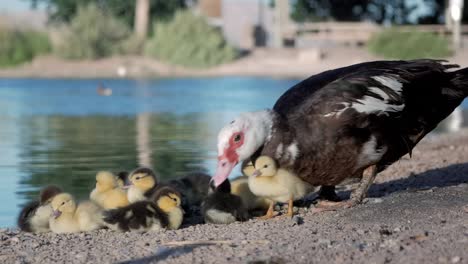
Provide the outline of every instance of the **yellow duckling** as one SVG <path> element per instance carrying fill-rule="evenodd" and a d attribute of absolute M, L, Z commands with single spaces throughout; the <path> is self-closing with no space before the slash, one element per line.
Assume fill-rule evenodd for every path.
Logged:
<path fill-rule="evenodd" d="M 313 190 L 311 185 L 303 181 L 294 174 L 286 170 L 277 167 L 275 160 L 267 156 L 260 156 L 255 162 L 255 170 L 251 177 L 249 177 L 249 189 L 256 195 L 271 200 L 267 213 L 262 218 L 267 219 L 276 215 L 273 209 L 274 202 L 281 202 L 283 203 L 288 202 L 288 211 L 287 215 L 293 217 L 293 201 L 302 198 Z"/>
<path fill-rule="evenodd" d="M 92 202 L 88 201 L 80 203 L 77 207 L 73 197 L 67 193 L 62 193 L 57 195 L 52 199 L 51 204 L 53 209 L 53 213 L 49 220 L 50 230 L 55 233 L 69 233 L 83 231 L 89 231 L 101 228 L 103 226 L 102 217 L 102 209 Z"/>
<path fill-rule="evenodd" d="M 137 230 L 141 231 L 158 230 L 163 228 L 172 229 L 178 229 L 182 223 L 183 219 L 183 211 L 181 207 L 181 195 L 174 189 L 170 187 L 163 187 L 159 189 L 155 195 L 155 202 L 151 201 L 139 201 L 131 204 L 125 207 L 106 211 L 104 214 L 104 221 L 108 227 L 115 230 L 124 231 Z"/>
<path fill-rule="evenodd" d="M 50 204 L 53 197 L 62 192 L 62 191 L 59 187 L 51 185 L 46 187 L 41 190 L 40 195 L 40 201 L 33 201 L 27 204 L 21 211 L 18 217 L 17 221 L 19 228 L 23 231 L 37 233 L 46 232 L 50 231 L 49 224 L 49 218 L 53 210 Z"/>
<path fill-rule="evenodd" d="M 241 197 L 243 203 L 248 211 L 255 210 L 267 210 L 269 206 L 270 202 L 263 197 L 256 196 L 250 189 L 248 184 L 249 178 L 254 173 L 255 169 L 251 161 L 247 161 L 242 164 L 242 171 L 245 176 L 238 177 L 231 182 L 231 193 Z"/>
<path fill-rule="evenodd" d="M 96 186 L 94 190 L 90 193 L 90 199 L 100 206 L 105 209 L 112 209 L 120 207 L 126 206 L 130 203 L 127 198 L 127 193 L 119 186 L 115 175 L 110 172 L 105 171 L 97 172 L 96 179 Z"/>
<path fill-rule="evenodd" d="M 139 201 L 149 200 L 152 199 L 157 189 L 158 181 L 156 175 L 154 171 L 148 168 L 142 167 L 143 168 L 138 168 L 132 172 L 129 176 L 130 185 L 128 187 L 127 197 L 129 202 L 132 203 Z"/>

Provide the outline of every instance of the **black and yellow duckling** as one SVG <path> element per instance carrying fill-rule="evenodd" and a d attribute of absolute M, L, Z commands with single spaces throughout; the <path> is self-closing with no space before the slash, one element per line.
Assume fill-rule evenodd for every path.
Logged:
<path fill-rule="evenodd" d="M 137 169 L 130 173 L 129 177 L 130 185 L 126 187 L 128 187 L 127 197 L 129 202 L 132 203 L 139 201 L 149 200 L 153 198 L 158 186 L 158 180 L 155 173 L 151 168 L 142 167 Z"/>
<path fill-rule="evenodd" d="M 242 200 L 239 196 L 231 194 L 231 187 L 230 183 L 227 178 L 223 183 L 216 188 L 213 181 L 210 184 L 210 188 L 208 196 L 205 199 L 202 204 L 202 212 L 204 219 L 206 223 L 221 224 L 228 224 L 232 223 L 236 221 L 244 221 L 248 219 L 248 213 L 244 205 Z"/>
<path fill-rule="evenodd" d="M 104 209 L 113 209 L 126 206 L 129 204 L 127 194 L 118 184 L 116 176 L 110 172 L 106 171 L 101 171 L 96 174 L 96 185 L 94 190 L 90 194 L 90 199 Z"/>
<path fill-rule="evenodd" d="M 94 230 L 103 227 L 102 214 L 102 209 L 94 203 L 90 201 L 86 201 L 81 203 L 77 206 L 72 196 L 67 193 L 62 193 L 57 195 L 52 199 L 51 204 L 53 212 L 49 219 L 50 230 L 55 233 L 69 233 Z"/>
<path fill-rule="evenodd" d="M 53 211 L 50 203 L 53 197 L 62 192 L 62 191 L 58 186 L 51 185 L 42 189 L 40 193 L 40 201 L 32 201 L 25 205 L 18 216 L 17 223 L 19 227 L 22 231 L 37 233 L 46 232 L 50 231 L 49 224 L 49 218 Z"/>
<path fill-rule="evenodd" d="M 208 188 L 211 177 L 207 174 L 199 172 L 191 173 L 183 177 L 175 179 L 170 180 L 162 185 L 169 186 L 174 188 L 180 192 L 182 196 L 182 208 L 187 212 L 185 213 L 190 213 L 192 208 L 196 207 L 200 207 L 202 202 L 208 194 Z"/>
<path fill-rule="evenodd" d="M 103 219 L 107 226 L 112 229 L 122 231 L 128 231 L 133 230 L 142 231 L 159 230 L 164 228 L 171 229 L 178 229 L 182 223 L 183 219 L 183 211 L 181 207 L 181 196 L 179 192 L 170 187 L 160 187 L 155 195 L 155 202 L 151 201 L 139 201 L 131 204 L 125 207 L 106 211 Z"/>

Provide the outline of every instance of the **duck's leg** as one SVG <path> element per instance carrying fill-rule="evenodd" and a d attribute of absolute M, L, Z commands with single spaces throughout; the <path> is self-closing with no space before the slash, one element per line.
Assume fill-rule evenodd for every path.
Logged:
<path fill-rule="evenodd" d="M 323 185 L 320 190 L 319 195 L 319 199 L 321 199 L 329 201 L 337 202 L 341 201 L 340 197 L 336 194 L 335 187 L 336 186 L 330 185 Z"/>
<path fill-rule="evenodd" d="M 349 208 L 361 203 L 365 197 L 370 186 L 373 182 L 377 174 L 377 165 L 372 165 L 363 172 L 363 176 L 359 185 L 351 194 L 351 196 L 349 200 L 338 202 L 325 201 L 321 201 L 317 204 L 317 208 L 322 209 L 319 211 L 326 211 L 339 209 L 344 208 Z"/>
<path fill-rule="evenodd" d="M 264 216 L 260 217 L 259 218 L 259 219 L 263 219 L 264 220 L 269 219 L 275 217 L 278 213 L 274 211 L 274 206 L 275 202 L 274 201 L 270 201 L 270 204 L 268 210 Z"/>
<path fill-rule="evenodd" d="M 294 214 L 293 205 L 293 197 L 291 197 L 288 202 L 288 209 L 287 216 L 291 217 L 292 218 Z"/>

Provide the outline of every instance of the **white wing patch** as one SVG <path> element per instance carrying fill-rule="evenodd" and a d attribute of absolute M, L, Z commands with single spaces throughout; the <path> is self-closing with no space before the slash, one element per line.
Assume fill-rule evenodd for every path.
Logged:
<path fill-rule="evenodd" d="M 383 85 L 391 89 L 400 94 L 401 94 L 402 90 L 403 84 L 395 79 L 387 76 L 373 76 L 371 78 L 379 82 Z"/>
<path fill-rule="evenodd" d="M 283 145 L 284 144 L 280 143 L 277 148 L 275 153 L 275 157 L 276 159 L 280 159 L 283 153 Z"/>
<path fill-rule="evenodd" d="M 369 87 L 368 90 L 373 93 L 381 97 L 382 99 L 375 97 L 367 95 L 360 99 L 358 99 L 354 102 L 345 102 L 340 104 L 344 107 L 342 109 L 325 114 L 324 117 L 328 117 L 333 116 L 338 117 L 346 110 L 351 108 L 360 113 L 375 113 L 378 115 L 388 115 L 389 112 L 397 112 L 402 111 L 405 106 L 404 104 L 395 104 L 390 101 L 390 97 L 388 94 L 378 87 Z M 373 76 L 372 78 L 380 83 L 386 87 L 391 89 L 399 95 L 401 95 L 403 84 L 395 79 L 390 77 L 384 76 Z"/>
<path fill-rule="evenodd" d="M 357 165 L 359 167 L 366 166 L 374 164 L 379 161 L 386 152 L 387 151 L 387 147 L 383 146 L 379 148 L 377 148 L 377 141 L 376 136 L 372 135 L 369 140 L 363 146 L 360 153 L 358 158 Z"/>
<path fill-rule="evenodd" d="M 289 154 L 290 163 L 293 164 L 296 158 L 299 153 L 299 149 L 298 148 L 297 143 L 295 140 L 292 144 L 287 147 L 287 150 Z"/>

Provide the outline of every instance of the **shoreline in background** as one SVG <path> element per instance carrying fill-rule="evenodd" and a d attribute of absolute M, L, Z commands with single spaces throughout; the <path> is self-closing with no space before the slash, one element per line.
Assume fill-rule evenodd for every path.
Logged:
<path fill-rule="evenodd" d="M 68 61 L 52 56 L 37 57 L 31 62 L 12 68 L 0 68 L 0 78 L 127 78 L 131 79 L 167 77 L 207 77 L 240 76 L 274 77 L 281 78 L 304 78 L 323 71 L 362 62 L 383 59 L 370 54 L 365 48 L 349 47 L 335 47 L 326 49 L 309 49 L 305 50 L 295 49 L 256 49 L 249 54 L 233 62 L 206 69 L 191 69 L 170 65 L 142 56 L 120 56 L 101 59 L 93 61 Z M 456 55 L 447 59 L 452 63 L 457 63 L 463 66 L 468 66 L 468 49 L 464 49 Z"/>
<path fill-rule="evenodd" d="M 37 57 L 31 62 L 12 68 L 0 68 L 0 78 L 121 78 L 135 79 L 152 78 L 207 77 L 242 76 L 284 78 L 304 78 L 323 71 L 363 62 L 383 59 L 369 53 L 365 48 L 351 47 L 335 47 L 326 49 L 309 49 L 305 50 L 295 49 L 256 49 L 249 54 L 233 62 L 206 69 L 192 69 L 166 64 L 144 56 L 119 56 L 90 61 L 70 61 L 51 56 Z M 451 58 L 446 59 L 452 63 L 456 63 L 463 67 L 468 65 L 468 49 L 464 49 Z"/>

